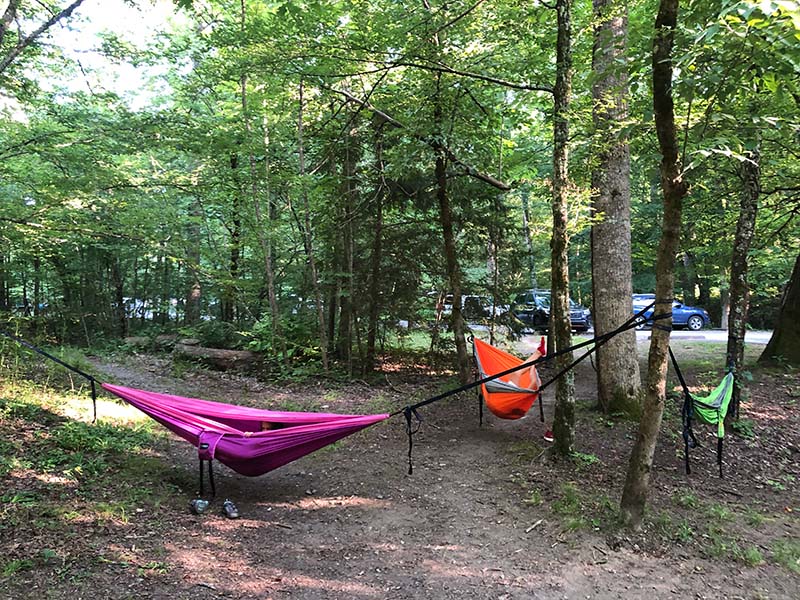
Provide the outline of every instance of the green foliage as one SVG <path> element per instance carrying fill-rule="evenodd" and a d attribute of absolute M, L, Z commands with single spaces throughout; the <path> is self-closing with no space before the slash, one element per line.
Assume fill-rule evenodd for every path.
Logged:
<path fill-rule="evenodd" d="M 579 469 L 587 469 L 599 463 L 600 463 L 600 459 L 595 455 L 574 451 L 570 454 L 570 458 L 575 462 Z"/>
<path fill-rule="evenodd" d="M 201 323 L 186 332 L 192 334 L 200 341 L 202 346 L 214 348 L 233 349 L 241 347 L 244 342 L 244 336 L 239 332 L 237 327 L 233 324 L 217 320 L 209 320 Z"/>
<path fill-rule="evenodd" d="M 693 493 L 686 491 L 683 492 L 679 492 L 673 495 L 673 501 L 677 504 L 683 508 L 692 509 L 699 507 L 699 500 Z"/>
<path fill-rule="evenodd" d="M 800 575 L 800 544 L 797 540 L 783 539 L 774 543 L 771 548 L 774 558 L 778 563 L 796 573 Z"/>
<path fill-rule="evenodd" d="M 755 422 L 750 419 L 738 419 L 732 423 L 732 430 L 738 435 L 751 440 L 755 438 Z"/>

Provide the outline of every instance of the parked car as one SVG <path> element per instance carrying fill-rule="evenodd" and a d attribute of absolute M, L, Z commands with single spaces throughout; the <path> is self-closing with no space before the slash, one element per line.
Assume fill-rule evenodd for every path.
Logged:
<path fill-rule="evenodd" d="M 690 330 L 697 331 L 705 327 L 710 325 L 711 320 L 709 314 L 705 309 L 686 305 L 676 300 L 672 304 L 673 327 L 685 327 Z M 634 314 L 639 313 L 643 308 L 655 301 L 655 294 L 633 294 L 633 310 Z M 647 326 L 652 325 L 652 321 L 648 319 L 653 315 L 653 306 L 644 313 L 644 317 L 640 322 L 640 328 Z"/>
<path fill-rule="evenodd" d="M 476 295 L 466 294 L 461 297 L 462 312 L 465 319 L 470 320 L 489 319 L 493 314 L 498 317 L 508 312 L 511 306 L 507 305 L 495 305 L 489 297 Z M 441 305 L 441 312 L 442 316 L 449 316 L 452 312 L 453 294 L 446 294 Z M 434 292 L 427 295 L 438 300 L 438 295 Z"/>
<path fill-rule="evenodd" d="M 530 289 L 517 295 L 514 300 L 512 311 L 515 317 L 528 327 L 535 329 L 547 329 L 549 325 L 550 307 L 550 290 L 542 290 Z M 569 299 L 570 309 L 570 320 L 572 329 L 579 332 L 584 332 L 591 328 L 592 324 L 590 310 Z"/>

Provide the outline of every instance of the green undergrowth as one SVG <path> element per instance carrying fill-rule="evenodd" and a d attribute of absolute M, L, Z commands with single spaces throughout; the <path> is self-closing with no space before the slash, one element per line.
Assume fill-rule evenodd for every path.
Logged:
<path fill-rule="evenodd" d="M 167 438 L 148 420 L 132 416 L 126 407 L 120 407 L 118 416 L 110 418 L 101 410 L 101 420 L 92 425 L 87 408 L 90 404 L 85 397 L 28 383 L 11 382 L 0 374 L 0 584 L 33 570 L 51 571 L 82 560 L 81 555 L 94 551 L 78 543 L 83 527 L 100 527 L 107 531 L 126 527 L 131 519 L 152 518 L 160 513 L 159 508 L 168 504 L 174 511 L 194 482 L 192 474 L 173 468 L 163 455 Z"/>

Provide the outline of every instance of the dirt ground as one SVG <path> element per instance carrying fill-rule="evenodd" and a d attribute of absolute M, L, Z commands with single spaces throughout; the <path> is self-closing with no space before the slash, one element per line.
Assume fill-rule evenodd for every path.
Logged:
<path fill-rule="evenodd" d="M 800 418 L 797 413 L 798 378 L 778 372 L 759 373 L 741 417 L 753 420 L 752 437 L 728 436 L 724 480 L 717 477 L 713 439 L 703 431 L 704 447 L 692 453 L 693 475 L 684 475 L 677 420 L 678 400 L 672 400 L 655 460 L 648 522 L 641 533 L 628 535 L 611 526 L 636 426 L 608 420 L 590 408 L 594 400 L 594 371 L 587 360 L 577 371 L 578 424 L 576 461 L 556 462 L 549 456 L 536 406 L 525 420 L 508 423 L 487 414 L 479 428 L 476 399 L 472 393 L 423 408 L 424 423 L 414 438 L 414 475 L 407 475 L 407 439 L 401 417 L 391 419 L 259 478 L 245 478 L 219 466 L 216 471 L 218 496 L 209 513 L 196 517 L 186 510 L 196 488 L 196 450 L 181 440 L 170 441 L 159 458 L 172 464 L 179 489 L 166 504 L 130 515 L 115 526 L 87 524 L 78 542 L 89 559 L 85 570 L 49 580 L 34 576 L 14 578 L 0 596 L 8 598 L 224 598 L 371 599 L 740 598 L 800 598 L 800 574 L 770 558 L 777 542 L 799 543 Z M 378 384 L 345 384 L 322 380 L 286 388 L 263 383 L 247 377 L 201 371 L 175 377 L 166 358 L 131 357 L 96 363 L 116 384 L 264 407 L 291 404 L 299 409 L 365 413 L 400 407 L 447 388 L 453 380 L 388 365 L 386 375 Z M 243 516 L 238 520 L 226 520 L 219 511 L 223 498 L 233 499 Z M 692 385 L 703 374 L 689 373 Z M 549 417 L 552 394 L 544 402 Z M 752 560 L 741 559 L 749 548 Z"/>

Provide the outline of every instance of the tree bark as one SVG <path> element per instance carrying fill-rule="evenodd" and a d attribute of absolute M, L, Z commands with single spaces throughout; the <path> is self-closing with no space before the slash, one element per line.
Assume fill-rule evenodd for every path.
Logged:
<path fill-rule="evenodd" d="M 592 174 L 593 212 L 598 221 L 591 228 L 593 315 L 595 335 L 602 335 L 614 330 L 631 317 L 632 309 L 631 223 L 630 218 L 630 151 L 627 136 L 621 131 L 628 117 L 627 97 L 628 89 L 628 73 L 624 66 L 627 31 L 627 9 L 625 4 L 616 0 L 593 0 L 595 24 L 593 58 L 595 82 L 593 86 L 595 163 Z M 623 413 L 639 417 L 642 391 L 638 362 L 635 330 L 630 330 L 616 336 L 597 350 L 597 370 L 598 402 L 605 413 Z"/>
<path fill-rule="evenodd" d="M 451 207 L 447 186 L 447 160 L 442 144 L 436 147 L 435 175 L 437 195 L 439 207 L 440 224 L 442 228 L 447 274 L 453 298 L 451 317 L 451 322 L 457 353 L 457 367 L 459 379 L 463 386 L 470 380 L 470 369 L 465 337 L 465 324 L 462 313 L 462 292 L 461 273 L 457 255 Z M 441 92 L 441 73 L 436 73 L 436 90 L 434 102 L 434 125 L 437 132 L 437 140 L 443 135 L 443 116 Z"/>
<path fill-rule="evenodd" d="M 234 152 L 230 154 L 230 166 L 234 183 L 234 193 L 231 204 L 231 221 L 229 246 L 228 271 L 228 280 L 224 285 L 222 301 L 222 321 L 233 322 L 235 315 L 235 295 L 236 285 L 239 275 L 239 267 L 241 248 L 241 185 L 238 172 L 239 164 L 238 154 Z"/>
<path fill-rule="evenodd" d="M 304 214 L 304 244 L 309 266 L 315 300 L 318 324 L 321 358 L 324 370 L 329 371 L 328 348 L 328 338 L 325 326 L 325 319 L 323 302 L 316 261 L 313 245 L 313 240 L 310 207 L 305 179 L 306 174 L 304 150 L 303 124 L 304 112 L 304 86 L 301 79 L 299 87 L 298 129 L 297 133 L 298 143 L 298 168 L 301 181 L 301 190 Z"/>
<path fill-rule="evenodd" d="M 661 156 L 660 180 L 664 204 L 662 223 L 662 234 L 657 254 L 656 271 L 656 296 L 655 315 L 670 314 L 674 290 L 675 260 L 679 244 L 682 201 L 688 191 L 688 186 L 682 175 L 682 167 L 678 146 L 672 95 L 672 59 L 675 28 L 677 24 L 679 0 L 661 0 L 655 26 L 652 60 L 654 117 Z M 654 453 L 664 409 L 669 340 L 672 316 L 658 321 L 658 326 L 653 328 L 650 347 L 644 404 L 637 437 L 632 450 L 621 502 L 621 515 L 624 523 L 631 528 L 639 528 L 644 514 Z"/>
<path fill-rule="evenodd" d="M 200 221 L 202 213 L 199 200 L 195 198 L 191 202 L 189 223 L 187 227 L 187 234 L 188 238 L 186 268 L 189 278 L 186 291 L 184 321 L 185 325 L 194 325 L 200 321 L 201 311 L 202 286 L 200 280 L 200 256 L 201 240 Z"/>
<path fill-rule="evenodd" d="M 551 322 L 556 352 L 571 346 L 571 326 L 569 312 L 569 291 L 567 215 L 569 186 L 568 154 L 569 132 L 568 114 L 571 92 L 572 68 L 571 35 L 571 0 L 556 0 L 556 6 L 558 27 L 557 44 L 556 79 L 554 89 L 554 135 L 552 201 L 553 227 L 551 245 Z M 567 455 L 572 453 L 574 446 L 574 416 L 575 404 L 573 371 L 569 370 L 556 381 L 555 411 L 553 420 L 554 448 L 558 454 Z M 560 371 L 573 361 L 573 353 L 569 352 L 556 358 L 556 370 Z"/>
<path fill-rule="evenodd" d="M 754 235 L 760 190 L 760 155 L 758 147 L 745 155 L 746 160 L 740 165 L 740 174 L 743 185 L 739 214 L 732 255 L 729 295 L 727 358 L 727 365 L 734 367 L 734 382 L 731 406 L 738 407 L 741 400 L 742 372 L 744 353 L 744 340 L 749 306 L 748 255 Z"/>
<path fill-rule="evenodd" d="M 356 166 L 358 159 L 358 146 L 356 137 L 354 133 L 355 126 L 352 122 L 348 127 L 343 150 L 341 196 L 343 203 L 341 214 L 342 221 L 340 225 L 343 247 L 343 267 L 340 271 L 340 314 L 338 326 L 337 349 L 337 357 L 345 363 L 348 375 L 352 376 L 353 370 L 352 350 L 353 346 L 354 308 L 353 300 L 354 294 L 354 258 L 355 250 L 354 227 L 356 197 L 358 193 L 356 182 Z"/>
<path fill-rule="evenodd" d="M 794 366 L 800 366 L 800 254 L 796 260 L 790 279 L 784 292 L 777 322 L 772 335 L 765 349 L 759 358 L 759 362 L 771 362 L 779 359 L 785 361 Z"/>
<path fill-rule="evenodd" d="M 384 180 L 383 145 L 383 133 L 382 126 L 378 123 L 374 141 L 375 161 L 375 166 L 378 179 L 374 210 L 374 234 L 371 259 L 371 265 L 367 343 L 365 369 L 370 371 L 375 369 L 376 339 L 378 327 L 378 319 L 381 305 L 380 292 L 380 287 L 383 240 L 383 204 L 385 191 Z"/>

